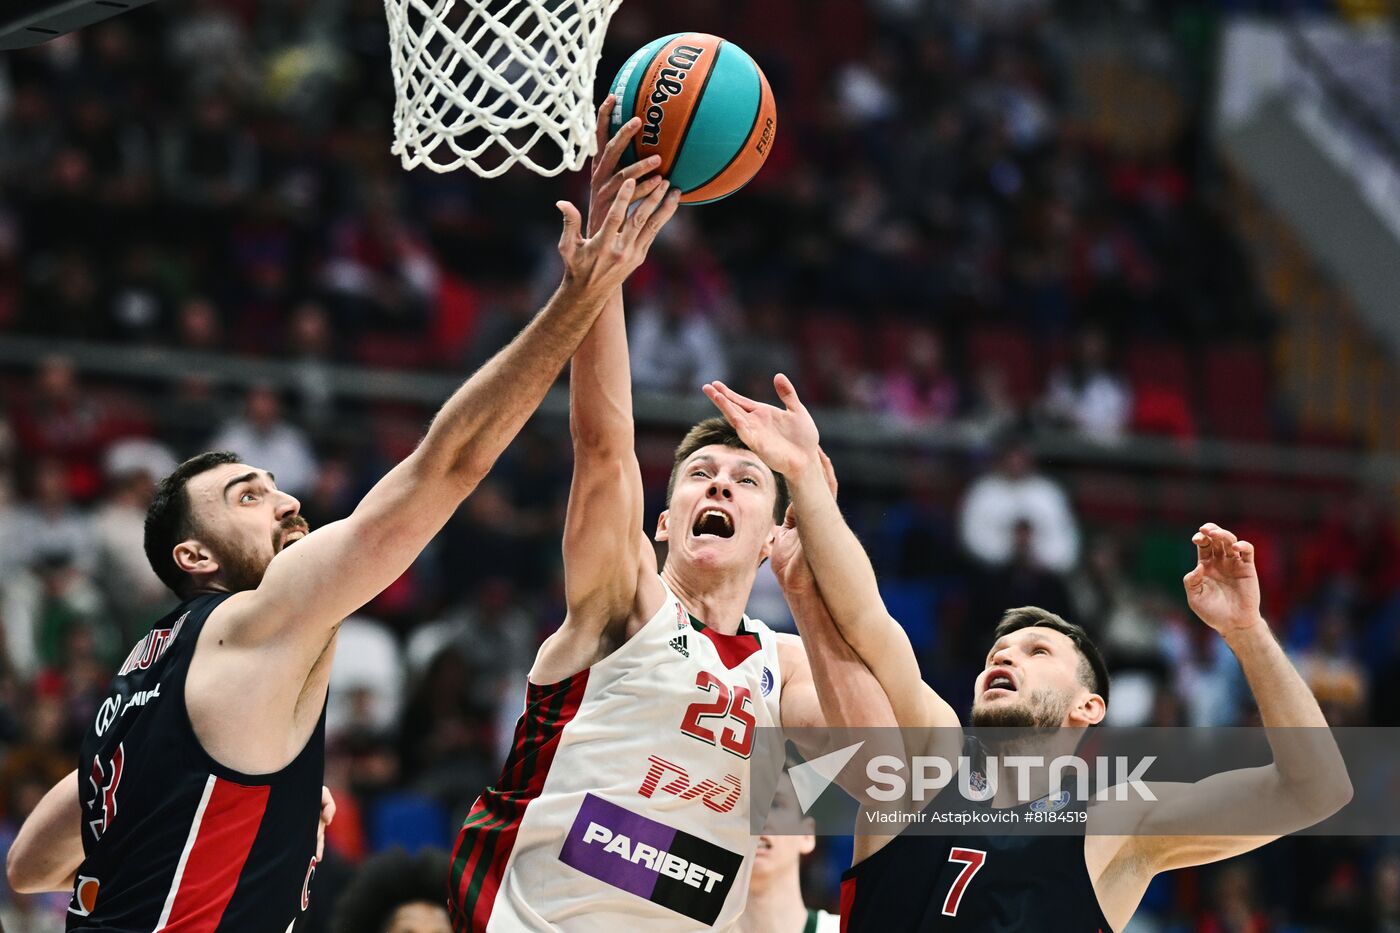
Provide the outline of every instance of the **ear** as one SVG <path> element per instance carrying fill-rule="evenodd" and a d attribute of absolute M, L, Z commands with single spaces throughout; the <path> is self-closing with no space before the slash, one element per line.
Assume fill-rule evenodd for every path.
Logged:
<path fill-rule="evenodd" d="M 815 835 L 808 834 L 801 837 L 801 842 L 799 847 L 799 851 L 802 856 L 810 854 L 816 847 Z"/>
<path fill-rule="evenodd" d="M 660 513 L 653 539 L 657 542 L 667 542 L 669 539 L 668 525 L 669 509 Z"/>
<path fill-rule="evenodd" d="M 1070 714 L 1071 724 L 1078 727 L 1085 727 L 1100 724 L 1106 715 L 1106 704 L 1102 697 L 1096 693 L 1090 693 Z"/>
<path fill-rule="evenodd" d="M 770 556 L 776 544 L 778 535 L 782 527 L 774 524 L 760 551 L 759 566 L 761 566 Z"/>
<path fill-rule="evenodd" d="M 176 545 L 172 553 L 175 564 L 183 572 L 194 575 L 207 575 L 219 571 L 219 563 L 209 550 L 200 542 L 194 539 L 188 539 Z"/>

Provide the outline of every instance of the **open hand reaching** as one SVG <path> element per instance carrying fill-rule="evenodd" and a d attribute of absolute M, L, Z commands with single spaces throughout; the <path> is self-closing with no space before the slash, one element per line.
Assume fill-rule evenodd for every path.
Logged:
<path fill-rule="evenodd" d="M 1191 539 L 1198 549 L 1198 564 L 1183 580 L 1189 605 L 1194 612 L 1212 628 L 1224 635 L 1250 627 L 1262 621 L 1260 613 L 1260 592 L 1253 545 L 1214 523 L 1206 523 Z"/>

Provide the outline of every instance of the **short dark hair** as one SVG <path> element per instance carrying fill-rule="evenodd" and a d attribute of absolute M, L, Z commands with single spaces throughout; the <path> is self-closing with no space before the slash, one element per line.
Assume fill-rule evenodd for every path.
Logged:
<path fill-rule="evenodd" d="M 714 445 L 720 445 L 742 450 L 750 450 L 730 423 L 722 417 L 706 418 L 691 428 L 675 451 L 673 466 L 667 487 L 666 502 L 669 507 L 681 466 L 690 456 L 703 447 Z M 783 522 L 790 498 L 785 476 L 774 471 L 777 494 L 774 509 L 774 521 L 777 525 Z"/>
<path fill-rule="evenodd" d="M 1045 627 L 1063 634 L 1072 641 L 1081 657 L 1078 675 L 1082 683 L 1103 699 L 1106 707 L 1109 697 L 1109 673 L 1099 650 L 1083 627 L 1069 622 L 1059 615 L 1037 607 L 1027 606 L 1006 610 L 995 630 L 994 637 L 998 640 L 1011 633 L 1030 627 Z"/>
<path fill-rule="evenodd" d="M 197 532 L 187 489 L 188 480 L 218 466 L 241 462 L 241 457 L 230 451 L 210 451 L 186 460 L 159 482 L 145 518 L 144 531 L 144 548 L 151 567 L 164 584 L 182 598 L 188 596 L 190 577 L 175 564 L 172 552 L 175 546 Z"/>
<path fill-rule="evenodd" d="M 425 849 L 412 856 L 400 847 L 374 856 L 365 862 L 336 904 L 330 927 L 332 933 L 384 933 L 395 912 L 406 904 L 425 902 L 435 905 L 444 905 L 449 884 L 450 859 L 446 853 L 438 849 Z"/>

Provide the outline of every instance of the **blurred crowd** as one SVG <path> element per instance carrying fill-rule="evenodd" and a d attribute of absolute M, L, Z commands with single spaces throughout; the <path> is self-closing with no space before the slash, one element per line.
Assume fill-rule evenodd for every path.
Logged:
<path fill-rule="evenodd" d="M 1103 645 L 1115 677 L 1112 723 L 1229 726 L 1252 721 L 1248 692 L 1225 646 L 1186 611 L 1178 579 L 1190 567 L 1192 521 L 1229 523 L 1258 543 L 1269 617 L 1336 724 L 1400 725 L 1400 544 L 1390 503 L 1367 488 L 1328 488 L 1302 531 L 1253 520 L 1247 508 L 1103 511 L 1034 453 L 1042 431 L 1111 451 L 1131 434 L 1289 441 L 1294 436 L 1267 369 L 1269 324 L 1241 248 L 1211 198 L 1209 155 L 1197 132 L 1199 101 L 1182 92 L 1180 130 L 1153 144 L 1110 143 L 1087 128 L 1067 33 L 1041 2 L 695 2 L 681 24 L 663 3 L 627 0 L 610 29 L 601 77 L 647 39 L 691 24 L 736 39 L 761 63 L 779 98 L 781 130 L 766 169 L 739 196 L 681 216 L 629 287 L 633 379 L 642 393 L 685 393 L 717 377 L 755 394 L 785 370 L 810 402 L 917 429 L 963 428 L 977 441 L 974 456 L 931 452 L 896 488 L 844 477 L 842 502 L 876 562 L 889 607 L 909 630 L 929 680 L 963 710 L 993 622 L 1008 605 L 1039 604 L 1085 624 Z M 465 374 L 513 336 L 553 283 L 556 197 L 579 197 L 577 181 L 403 174 L 388 153 L 392 92 L 382 6 L 372 0 L 185 0 L 145 8 L 78 35 L 0 59 L 0 333 L 51 338 L 53 353 L 1 372 L 0 471 L 0 849 L 47 787 L 73 769 L 76 741 L 124 652 L 171 600 L 143 560 L 140 525 L 154 482 L 182 457 L 217 446 L 273 471 L 315 527 L 340 517 L 414 441 L 429 412 L 412 405 L 339 398 L 329 375 L 340 364 Z M 570 466 L 564 422 L 541 417 L 526 431 L 415 566 L 342 629 L 330 707 L 328 780 L 340 802 L 310 921 L 320 931 L 355 865 L 377 850 L 449 845 L 460 816 L 499 769 L 536 645 L 563 617 L 558 545 Z M 1400 848 L 1368 840 L 1297 839 L 1214 868 L 1175 874 L 1154 884 L 1133 931 L 1400 930 Z M 80 370 L 65 340 L 284 360 L 286 383 L 223 382 L 204 370 L 114 376 Z M 61 929 L 66 898 L 3 898 L 0 919 L 14 933 Z M 805 878 L 812 902 L 831 906 L 847 850 L 823 839 Z M 650 514 L 659 512 L 672 435 L 651 431 L 642 441 Z M 791 624 L 775 584 L 762 577 L 751 610 L 779 627 Z"/>

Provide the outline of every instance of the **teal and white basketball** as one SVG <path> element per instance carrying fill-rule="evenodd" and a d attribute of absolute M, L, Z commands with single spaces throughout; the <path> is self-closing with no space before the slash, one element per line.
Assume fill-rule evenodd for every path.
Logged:
<path fill-rule="evenodd" d="M 630 56 L 609 87 L 620 99 L 612 114 L 613 132 L 634 115 L 644 123 L 622 160 L 624 164 L 656 154 L 661 156 L 660 173 L 682 192 L 681 203 L 701 204 L 731 195 L 754 177 L 770 152 L 776 129 L 776 109 L 772 92 L 759 66 L 741 48 L 716 36 L 700 33 L 681 33 L 653 40 Z"/>

